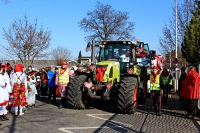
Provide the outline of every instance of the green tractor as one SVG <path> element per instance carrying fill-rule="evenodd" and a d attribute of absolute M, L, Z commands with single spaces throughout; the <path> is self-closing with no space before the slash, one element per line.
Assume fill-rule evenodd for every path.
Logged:
<path fill-rule="evenodd" d="M 148 44 L 141 42 L 134 43 L 133 41 L 101 41 L 97 43 L 88 44 L 87 48 L 92 47 L 92 59 L 94 62 L 89 65 L 86 69 L 80 68 L 77 70 L 76 75 L 73 80 L 68 87 L 68 93 L 67 97 L 70 105 L 77 109 L 84 109 L 88 106 L 91 99 L 114 100 L 118 102 L 118 108 L 124 113 L 132 113 L 136 112 L 138 102 L 144 105 L 146 97 L 146 80 L 147 76 L 146 66 L 148 66 L 151 61 L 149 60 L 155 55 L 155 51 L 149 51 Z M 94 55 L 95 47 L 99 47 L 99 52 L 97 62 L 94 61 Z"/>

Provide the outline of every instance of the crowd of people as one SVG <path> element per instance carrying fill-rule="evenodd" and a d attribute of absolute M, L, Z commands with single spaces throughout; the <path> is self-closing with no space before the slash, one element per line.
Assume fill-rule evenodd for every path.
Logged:
<path fill-rule="evenodd" d="M 199 112 L 200 107 L 198 107 L 198 101 L 200 98 L 200 76 L 196 70 L 197 69 L 193 66 L 191 66 L 187 68 L 187 72 L 186 73 L 186 68 L 184 67 L 181 68 L 181 74 L 179 80 L 179 95 L 181 99 L 180 100 L 185 102 L 185 103 L 187 114 L 190 118 L 195 118 L 196 120 L 200 120 L 199 115 L 200 117 L 200 110 Z M 157 68 L 159 67 L 154 66 L 152 69 L 150 76 L 150 85 L 151 95 L 153 100 L 154 110 L 156 115 L 161 116 L 162 105 L 167 105 L 168 99 L 168 97 L 171 97 L 171 91 L 173 87 L 172 81 L 173 79 L 172 74 L 165 68 L 161 71 Z"/>
<path fill-rule="evenodd" d="M 66 106 L 66 96 L 67 86 L 70 80 L 70 78 L 74 76 L 74 70 L 68 69 L 68 64 L 65 60 L 64 62 L 63 60 L 61 68 L 55 68 L 51 67 L 40 69 L 38 72 L 32 69 L 32 66 L 29 66 L 27 70 L 23 65 L 24 64 L 17 64 L 13 67 L 8 63 L 4 64 L 0 63 L 0 117 L 1 121 L 5 121 L 10 119 L 6 116 L 9 112 L 12 113 L 17 116 L 18 115 L 24 115 L 24 114 L 27 110 L 27 108 L 32 108 L 36 107 L 35 100 L 36 102 L 36 95 L 39 94 L 41 98 L 47 99 L 49 104 L 57 104 L 56 99 L 56 95 L 59 93 L 61 97 L 61 101 L 59 107 L 59 109 Z M 56 94 L 56 91 L 60 91 L 58 92 Z M 1 123 L 0 123 L 1 126 L 3 124 Z M 53 99 L 52 101 L 52 97 L 53 95 Z"/>
<path fill-rule="evenodd" d="M 35 103 L 36 99 L 36 95 L 39 94 L 41 98 L 49 101 L 46 103 L 57 105 L 55 104 L 59 104 L 58 108 L 60 109 L 66 106 L 66 99 L 67 87 L 70 80 L 75 74 L 74 68 L 70 69 L 68 67 L 68 63 L 63 60 L 61 68 L 55 68 L 51 67 L 40 69 L 38 72 L 33 70 L 33 69 L 30 65 L 27 70 L 22 64 L 17 64 L 13 67 L 8 63 L 4 64 L 0 63 L 0 118 L 2 122 L 10 119 L 7 116 L 8 112 L 12 113 L 15 115 L 23 115 L 27 108 L 32 108 L 36 107 Z M 167 105 L 168 99 L 171 95 L 172 83 L 173 77 L 169 70 L 164 68 L 161 72 L 158 67 L 154 66 L 149 72 L 150 82 L 150 89 L 154 107 L 155 113 L 156 115 L 161 116 L 162 105 Z M 187 105 L 187 110 L 188 116 L 192 118 L 196 117 L 200 110 L 197 107 L 197 100 L 200 99 L 200 77 L 196 70 L 192 65 L 187 69 L 187 73 L 185 72 L 186 70 L 184 67 L 181 70 L 181 75 L 179 81 L 179 87 L 180 95 L 181 99 L 186 101 Z M 61 98 L 60 103 L 56 103 L 56 97 L 58 93 Z"/>

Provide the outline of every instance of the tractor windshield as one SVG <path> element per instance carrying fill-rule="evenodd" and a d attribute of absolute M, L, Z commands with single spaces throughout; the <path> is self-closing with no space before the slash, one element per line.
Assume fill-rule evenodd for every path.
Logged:
<path fill-rule="evenodd" d="M 131 47 L 130 45 L 116 44 L 107 44 L 100 48 L 99 61 L 114 60 L 119 61 L 120 65 L 120 73 L 123 74 L 127 72 L 127 67 L 129 67 L 129 65 L 132 60 L 131 51 Z"/>
<path fill-rule="evenodd" d="M 131 58 L 131 52 L 129 51 L 131 51 L 130 47 L 131 49 L 130 45 L 114 44 L 106 44 L 108 45 L 103 45 L 105 46 L 100 49 L 100 54 L 99 61 L 102 61 L 115 59 L 119 61 L 120 62 L 130 62 Z"/>

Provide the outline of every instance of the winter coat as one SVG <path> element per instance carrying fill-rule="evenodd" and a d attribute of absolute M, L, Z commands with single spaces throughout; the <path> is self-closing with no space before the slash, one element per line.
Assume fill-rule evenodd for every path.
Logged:
<path fill-rule="evenodd" d="M 181 97 L 191 99 L 198 99 L 200 98 L 199 94 L 200 96 L 199 90 L 200 92 L 200 77 L 198 73 L 197 74 L 196 70 L 190 70 L 192 71 L 188 72 L 188 74 L 186 78 L 182 83 L 182 89 L 180 95 Z"/>
<path fill-rule="evenodd" d="M 48 80 L 47 73 L 45 71 L 42 73 L 41 80 L 42 84 L 47 84 Z"/>
<path fill-rule="evenodd" d="M 56 73 L 53 72 L 49 70 L 47 73 L 48 79 L 48 86 L 51 87 L 55 87 L 56 86 L 55 81 L 56 83 L 55 79 L 56 81 Z"/>

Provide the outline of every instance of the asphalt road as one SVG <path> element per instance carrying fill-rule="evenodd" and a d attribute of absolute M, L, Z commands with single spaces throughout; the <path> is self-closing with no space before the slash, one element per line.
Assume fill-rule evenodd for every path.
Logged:
<path fill-rule="evenodd" d="M 147 99 L 146 104 L 138 106 L 138 111 L 134 114 L 120 114 L 116 104 L 117 103 L 105 101 L 93 101 L 92 104 L 93 108 L 82 110 L 78 110 L 72 109 L 68 104 L 66 108 L 60 109 L 54 105 L 48 104 L 44 101 L 36 100 L 36 107 L 30 109 L 22 116 L 15 116 L 11 114 L 7 115 L 10 120 L 6 121 L 0 123 L 4 124 L 0 126 L 0 133 L 63 133 L 114 133 L 162 133 L 160 132 L 167 133 L 195 133 L 200 132 L 200 127 L 198 122 L 185 116 L 185 112 L 181 108 L 180 102 L 177 98 L 176 94 L 173 94 L 169 100 L 168 105 L 163 107 L 163 112 L 162 116 L 155 116 L 151 107 L 152 103 L 151 98 Z"/>

